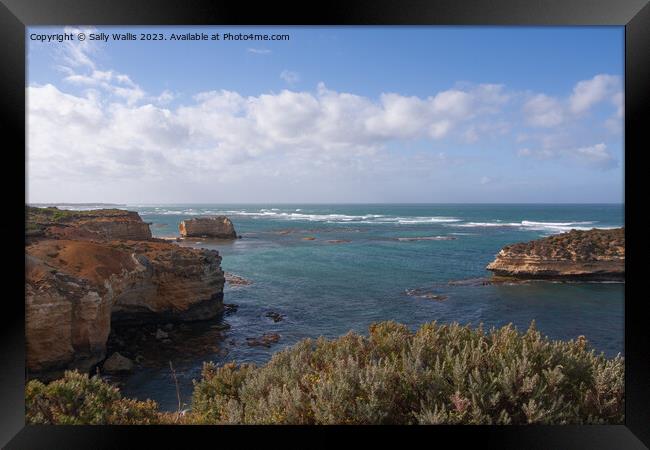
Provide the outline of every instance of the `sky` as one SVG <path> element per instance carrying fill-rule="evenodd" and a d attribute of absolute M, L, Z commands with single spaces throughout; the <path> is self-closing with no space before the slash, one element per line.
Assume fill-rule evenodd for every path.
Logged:
<path fill-rule="evenodd" d="M 458 203 L 622 203 L 624 195 L 623 119 L 624 27 L 82 27 L 30 27 L 27 31 L 27 202 L 32 203 Z M 225 33 L 288 35 L 288 40 L 222 40 Z M 162 34 L 165 40 L 115 41 L 111 35 L 129 33 Z M 220 40 L 170 40 L 173 35 L 191 33 L 219 34 Z M 37 40 L 53 33 L 72 33 L 73 41 Z M 90 39 L 104 32 L 109 41 Z"/>

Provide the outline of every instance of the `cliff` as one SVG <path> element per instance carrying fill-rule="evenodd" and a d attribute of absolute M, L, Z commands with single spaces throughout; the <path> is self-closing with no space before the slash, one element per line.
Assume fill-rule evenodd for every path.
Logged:
<path fill-rule="evenodd" d="M 536 279 L 624 281 L 625 273 L 625 244 L 624 227 L 610 230 L 594 229 L 586 231 L 572 230 L 568 232 L 525 243 L 519 243 L 506 246 L 497 254 L 496 259 L 486 267 L 497 276 L 525 279 Z"/>
<path fill-rule="evenodd" d="M 57 239 L 72 239 L 109 240 L 113 239 L 146 240 L 151 239 L 152 235 L 148 223 L 143 222 L 137 212 L 114 209 L 105 209 L 86 211 L 61 210 L 55 207 L 44 208 L 28 207 L 26 209 L 26 236 L 31 237 L 45 237 Z"/>
<path fill-rule="evenodd" d="M 216 216 L 212 217 L 203 217 L 184 220 L 179 224 L 179 230 L 182 237 L 208 237 L 224 239 L 233 239 L 237 238 L 237 235 L 233 225 L 229 218 L 222 216 Z"/>
<path fill-rule="evenodd" d="M 34 372 L 73 368 L 88 370 L 106 357 L 106 345 L 112 322 L 140 323 L 201 320 L 213 317 L 222 311 L 224 277 L 218 252 L 211 250 L 185 248 L 169 242 L 151 238 L 149 227 L 136 213 L 116 210 L 101 210 L 86 212 L 44 212 L 29 208 L 27 212 L 28 241 L 26 245 L 26 330 L 28 370 Z"/>

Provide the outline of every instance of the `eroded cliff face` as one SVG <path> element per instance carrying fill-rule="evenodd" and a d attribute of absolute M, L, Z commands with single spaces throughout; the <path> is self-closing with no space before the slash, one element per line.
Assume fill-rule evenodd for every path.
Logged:
<path fill-rule="evenodd" d="M 596 229 L 585 231 L 576 230 L 524 243 L 518 243 L 504 247 L 497 255 L 495 260 L 486 267 L 497 276 L 525 279 L 549 279 L 604 280 L 623 281 L 625 274 L 625 245 L 624 228 L 606 230 Z"/>
<path fill-rule="evenodd" d="M 147 240 L 153 238 L 148 224 L 142 220 L 137 212 L 114 209 L 106 209 L 87 211 L 80 211 L 60 210 L 56 208 L 41 208 L 27 207 L 27 237 L 47 237 L 55 239 L 114 240 L 122 239 L 131 240 Z"/>
<path fill-rule="evenodd" d="M 237 237 L 234 227 L 230 219 L 224 216 L 215 216 L 213 217 L 203 217 L 183 220 L 179 225 L 179 231 L 182 237 L 208 237 L 224 239 L 233 239 Z"/>
<path fill-rule="evenodd" d="M 72 368 L 88 370 L 106 357 L 106 344 L 113 322 L 140 323 L 200 320 L 212 318 L 222 311 L 224 276 L 220 266 L 221 259 L 216 251 L 181 247 L 165 241 L 152 239 L 148 226 L 136 213 L 115 214 L 110 210 L 104 215 L 98 210 L 76 217 L 72 214 L 58 217 L 59 221 L 43 220 L 40 212 L 28 213 L 28 229 L 34 230 L 26 246 L 26 330 L 28 371 L 36 372 Z M 116 239 L 115 235 L 143 237 L 139 240 L 124 238 Z"/>

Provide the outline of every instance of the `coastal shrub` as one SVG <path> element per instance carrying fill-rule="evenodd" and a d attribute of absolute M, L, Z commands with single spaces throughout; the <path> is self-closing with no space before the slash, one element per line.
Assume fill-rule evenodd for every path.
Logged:
<path fill-rule="evenodd" d="M 415 332 L 396 322 L 383 322 L 370 326 L 368 338 L 351 332 L 337 339 L 306 339 L 274 355 L 265 366 L 227 364 L 219 368 L 212 363 L 204 364 L 201 380 L 196 383 L 192 403 L 193 420 L 200 423 L 302 424 L 565 424 L 622 423 L 624 418 L 624 364 L 621 356 L 609 359 L 589 349 L 583 337 L 569 341 L 552 341 L 542 336 L 533 325 L 523 334 L 510 325 L 487 332 L 456 324 L 440 325 L 435 322 L 424 324 Z"/>
<path fill-rule="evenodd" d="M 368 337 L 351 332 L 336 339 L 305 339 L 275 354 L 266 365 L 228 363 L 221 366 L 205 362 L 200 380 L 195 383 L 190 411 L 160 412 L 155 402 L 122 398 L 119 389 L 100 378 L 69 371 L 60 379 L 47 384 L 32 379 L 26 386 L 26 419 L 29 424 L 621 424 L 624 419 L 624 362 L 622 357 L 608 358 L 591 350 L 583 336 L 571 341 L 552 341 L 542 336 L 533 323 L 525 333 L 518 332 L 512 325 L 488 330 L 455 324 L 426 323 L 413 333 L 404 325 L 392 321 L 370 325 Z"/>
<path fill-rule="evenodd" d="M 159 421 L 157 405 L 153 400 L 144 401 L 122 398 L 119 389 L 97 377 L 90 377 L 86 374 L 81 374 L 76 371 L 66 371 L 63 378 L 51 382 L 47 385 L 37 380 L 30 380 L 26 386 L 26 420 L 28 424 L 81 424 L 90 425 L 113 424 L 119 425 L 142 424 L 153 424 Z"/>

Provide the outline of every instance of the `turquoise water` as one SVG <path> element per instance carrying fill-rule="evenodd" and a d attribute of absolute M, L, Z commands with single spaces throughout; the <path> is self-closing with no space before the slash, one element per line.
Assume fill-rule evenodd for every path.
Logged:
<path fill-rule="evenodd" d="M 372 322 L 386 320 L 402 322 L 413 328 L 428 321 L 469 323 L 489 327 L 511 323 L 523 330 L 535 319 L 538 330 L 554 339 L 571 339 L 583 334 L 595 349 L 611 356 L 624 351 L 624 283 L 560 283 L 538 282 L 529 284 L 489 286 L 472 284 L 449 287 L 448 282 L 490 276 L 485 267 L 505 244 L 534 239 L 574 228 L 582 229 L 623 226 L 623 205 L 360 205 L 126 205 L 126 209 L 138 211 L 156 236 L 176 236 L 179 220 L 205 214 L 224 214 L 230 217 L 242 238 L 228 243 L 204 240 L 191 245 L 217 249 L 223 257 L 222 268 L 252 281 L 252 286 L 226 287 L 224 302 L 240 305 L 237 312 L 224 318 L 232 327 L 225 337 L 235 342 L 225 355 L 208 355 L 200 360 L 183 363 L 177 368 L 185 401 L 189 403 L 192 378 L 199 378 L 202 360 L 265 362 L 275 352 L 305 337 L 338 336 L 352 330 L 364 333 Z M 123 389 L 127 395 L 155 399 L 165 408 L 176 409 L 176 395 L 167 367 L 160 370 L 148 369 L 129 378 Z M 270 348 L 247 346 L 244 339 L 269 332 L 280 333 L 281 341 Z M 405 295 L 407 289 L 420 289 L 448 297 L 444 302 Z M 285 315 L 284 320 L 275 323 L 263 315 L 270 310 Z M 350 241 L 339 243 L 326 242 L 333 240 Z M 420 241 L 403 238 L 426 238 Z"/>

